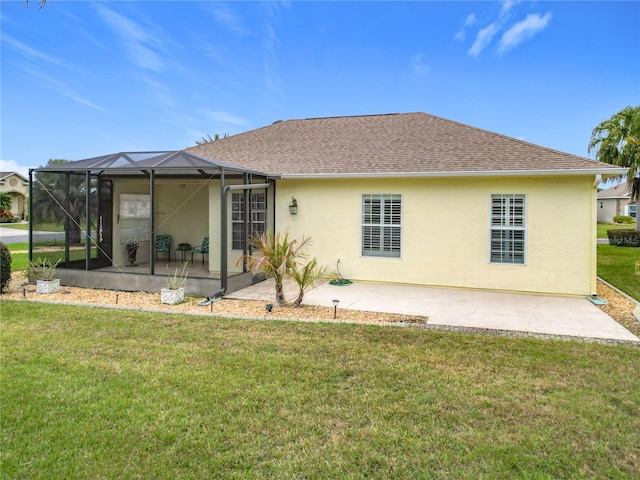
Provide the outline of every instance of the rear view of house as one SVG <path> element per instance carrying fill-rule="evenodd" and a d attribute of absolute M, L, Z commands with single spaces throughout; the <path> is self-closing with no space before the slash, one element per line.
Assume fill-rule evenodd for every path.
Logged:
<path fill-rule="evenodd" d="M 145 276 L 154 277 L 157 263 L 172 260 L 154 253 L 156 235 L 170 235 L 174 242 L 199 245 L 206 236 L 209 248 L 205 266 L 210 277 L 203 287 L 213 291 L 212 281 L 227 292 L 256 281 L 238 260 L 248 251 L 247 236 L 267 230 L 288 231 L 295 237 L 309 236 L 313 241 L 311 254 L 331 269 L 339 263 L 341 273 L 351 280 L 588 296 L 596 291 L 596 193 L 601 180 L 626 173 L 625 169 L 568 154 L 423 113 L 409 113 L 346 117 L 316 118 L 284 121 L 181 151 L 114 154 L 39 170 L 34 175 L 65 174 L 96 185 L 84 190 L 97 211 L 85 210 L 96 226 L 89 235 L 105 246 L 95 254 L 87 247 L 82 263 L 65 262 L 77 271 L 68 278 L 79 282 L 78 270 L 111 270 L 110 275 L 126 274 L 125 242 L 132 235 L 140 235 L 148 265 Z M 103 276 L 101 285 L 112 284 Z"/>

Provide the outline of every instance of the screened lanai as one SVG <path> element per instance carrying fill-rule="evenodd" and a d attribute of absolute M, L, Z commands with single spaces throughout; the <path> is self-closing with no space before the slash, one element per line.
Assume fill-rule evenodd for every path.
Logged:
<path fill-rule="evenodd" d="M 63 285 L 135 291 L 156 291 L 165 286 L 167 276 L 186 263 L 189 274 L 185 290 L 187 294 L 209 296 L 215 293 L 235 291 L 254 282 L 241 259 L 250 252 L 248 238 L 273 227 L 274 178 L 262 173 L 241 168 L 181 151 L 155 151 L 150 152 L 122 152 L 73 162 L 51 161 L 47 166 L 30 171 L 30 260 L 45 258 L 58 263 L 58 275 Z M 64 230 L 64 240 L 51 245 L 33 245 L 33 233 L 37 230 Z M 137 244 L 133 262 L 127 249 L 128 245 Z"/>

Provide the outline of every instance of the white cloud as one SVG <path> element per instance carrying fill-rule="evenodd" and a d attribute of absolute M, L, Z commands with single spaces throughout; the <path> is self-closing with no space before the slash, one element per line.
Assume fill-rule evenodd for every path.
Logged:
<path fill-rule="evenodd" d="M 105 113 L 109 111 L 87 100 L 73 88 L 71 82 L 64 82 L 45 74 L 38 70 L 32 68 L 24 67 L 22 69 L 34 79 L 37 79 L 43 87 L 48 88 L 59 94 L 71 99 L 81 104 Z"/>
<path fill-rule="evenodd" d="M 244 26 L 237 15 L 224 5 L 215 2 L 210 10 L 217 22 L 234 32 L 240 35 L 246 35 L 250 33 Z"/>
<path fill-rule="evenodd" d="M 488 46 L 492 39 L 495 34 L 499 31 L 499 27 L 494 22 L 479 31 L 474 42 L 471 47 L 468 51 L 468 55 L 476 57 L 481 53 L 484 48 Z"/>
<path fill-rule="evenodd" d="M 207 116 L 211 121 L 221 123 L 229 124 L 234 125 L 243 126 L 247 125 L 247 120 L 242 118 L 222 111 L 218 111 L 204 110 L 203 114 Z"/>
<path fill-rule="evenodd" d="M 503 54 L 512 49 L 524 41 L 529 39 L 539 32 L 545 29 L 549 23 L 552 17 L 551 12 L 547 12 L 544 16 L 537 14 L 530 14 L 523 20 L 515 24 L 503 34 L 498 46 L 497 50 L 499 54 Z"/>
<path fill-rule="evenodd" d="M 511 8 L 521 2 L 519 1 L 521 0 L 504 0 L 500 14 L 500 16 L 504 16 Z"/>
<path fill-rule="evenodd" d="M 412 56 L 410 60 L 411 66 L 415 74 L 420 75 L 424 75 L 429 72 L 430 68 L 425 62 L 422 52 Z"/>
<path fill-rule="evenodd" d="M 30 59 L 34 59 L 43 61 L 60 66 L 66 66 L 63 61 L 55 57 L 42 52 L 31 47 L 21 42 L 6 34 L 2 35 L 2 41 L 20 52 L 25 56 L 29 57 Z"/>
<path fill-rule="evenodd" d="M 26 178 L 28 178 L 29 169 L 32 168 L 38 168 L 33 166 L 27 166 L 27 167 L 20 165 L 14 160 L 6 160 L 0 159 L 0 171 L 5 172 L 18 172 Z"/>
<path fill-rule="evenodd" d="M 476 23 L 477 20 L 475 15 L 474 13 L 470 13 L 465 20 L 465 26 L 470 26 Z"/>
<path fill-rule="evenodd" d="M 455 36 L 454 37 L 455 40 L 460 41 L 464 41 L 466 38 L 466 27 L 469 27 L 475 24 L 477 21 L 475 14 L 471 13 L 466 17 L 463 28 L 457 32 Z"/>
<path fill-rule="evenodd" d="M 100 4 L 96 4 L 95 8 L 100 16 L 104 21 L 120 39 L 124 46 L 130 60 L 134 64 L 142 68 L 158 72 L 165 68 L 165 64 L 161 57 L 156 51 L 162 46 L 162 42 L 141 25 Z"/>

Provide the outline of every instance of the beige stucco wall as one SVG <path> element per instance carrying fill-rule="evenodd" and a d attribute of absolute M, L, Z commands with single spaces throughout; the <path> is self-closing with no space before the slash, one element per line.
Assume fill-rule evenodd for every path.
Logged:
<path fill-rule="evenodd" d="M 595 223 L 596 219 L 594 177 L 552 177 L 430 179 L 330 180 L 284 180 L 278 182 L 276 192 L 276 226 L 279 231 L 287 229 L 294 236 L 311 236 L 313 241 L 311 254 L 333 271 L 339 258 L 341 274 L 352 280 L 393 282 L 428 285 L 576 295 L 589 295 L 595 291 Z M 378 194 L 401 194 L 403 203 L 402 258 L 361 257 L 360 225 L 361 221 L 361 197 L 363 193 Z M 526 260 L 524 265 L 491 264 L 489 260 L 489 228 L 490 196 L 494 193 L 526 194 L 527 198 Z M 287 207 L 292 195 L 296 197 L 299 206 L 297 215 L 290 215 Z"/>
<path fill-rule="evenodd" d="M 23 213 L 27 214 L 28 208 L 28 200 L 29 188 L 28 181 L 24 181 L 20 176 L 14 174 L 6 177 L 2 183 L 0 183 L 0 193 L 7 193 L 11 196 L 12 202 L 11 211 L 14 217 L 19 217 Z"/>
<path fill-rule="evenodd" d="M 629 206 L 633 203 L 627 198 L 606 198 L 597 200 L 598 218 L 598 222 L 609 223 L 613 223 L 613 217 L 617 215 L 624 215 L 629 216 Z"/>

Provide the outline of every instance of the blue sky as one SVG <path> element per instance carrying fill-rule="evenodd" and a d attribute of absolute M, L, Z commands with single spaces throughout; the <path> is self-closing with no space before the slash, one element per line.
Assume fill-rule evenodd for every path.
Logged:
<path fill-rule="evenodd" d="M 26 9 L 24 1 L 0 1 L 1 25 L 1 93 L 0 170 L 26 170 L 45 164 L 51 158 L 74 160 L 120 151 L 182 149 L 208 134 L 235 134 L 286 119 L 315 117 L 422 111 L 585 157 L 592 127 L 627 105 L 640 105 L 640 1 L 610 2 L 584 2 L 506 1 L 502 2 L 362 1 L 217 2 L 211 1 L 51 1 L 40 11 L 36 0 Z"/>

